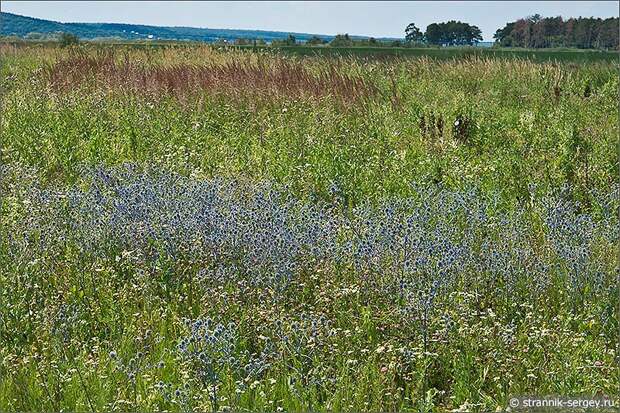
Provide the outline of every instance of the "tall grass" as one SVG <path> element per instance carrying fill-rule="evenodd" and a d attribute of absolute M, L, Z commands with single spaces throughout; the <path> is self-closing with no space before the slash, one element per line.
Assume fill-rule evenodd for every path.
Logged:
<path fill-rule="evenodd" d="M 614 395 L 620 381 L 618 358 L 618 68 L 612 64 L 536 63 L 530 60 L 470 57 L 450 60 L 302 57 L 204 47 L 137 49 L 128 47 L 61 49 L 51 47 L 1 48 L 1 52 L 0 287 L 0 410 L 85 410 L 452 411 L 486 411 L 506 408 L 509 396 L 529 394 L 579 396 Z"/>
<path fill-rule="evenodd" d="M 10 64 L 6 69 L 3 126 L 6 135 L 3 162 L 19 161 L 44 167 L 51 176 L 71 177 L 81 162 L 114 164 L 125 161 L 151 161 L 187 171 L 198 169 L 210 175 L 233 174 L 266 178 L 291 184 L 299 194 L 324 193 L 331 183 L 337 183 L 352 201 L 389 194 L 410 195 L 410 181 L 441 182 L 454 188 L 472 181 L 489 188 L 500 187 L 507 197 L 523 198 L 529 183 L 557 188 L 570 179 L 579 192 L 591 187 L 606 188 L 614 181 L 618 164 L 614 149 L 619 127 L 615 113 L 618 83 L 614 66 L 597 64 L 580 66 L 540 64 L 517 60 L 466 59 L 441 62 L 425 59 L 384 62 L 318 58 L 289 59 L 241 52 L 203 51 L 204 62 L 189 53 L 176 56 L 164 49 L 74 56 L 56 50 L 40 56 L 40 68 Z M 32 51 L 24 50 L 22 60 L 34 59 Z M 570 142 L 577 134 L 581 142 L 579 148 Z"/>
<path fill-rule="evenodd" d="M 301 62 L 280 58 L 251 62 L 245 59 L 216 64 L 194 64 L 180 63 L 167 66 L 158 65 L 150 66 L 133 63 L 126 53 L 123 62 L 117 63 L 112 53 L 108 52 L 92 56 L 81 54 L 57 62 L 47 69 L 46 75 L 53 90 L 57 92 L 70 90 L 88 81 L 92 81 L 98 89 L 121 89 L 132 94 L 153 95 L 167 95 L 186 98 L 201 94 L 217 95 L 224 94 L 229 97 L 250 92 L 251 99 L 272 98 L 298 98 L 311 97 L 318 98 L 330 96 L 351 104 L 374 95 L 374 86 L 362 78 L 351 76 L 340 70 L 341 66 L 332 63 L 315 68 L 315 73 L 310 73 Z"/>

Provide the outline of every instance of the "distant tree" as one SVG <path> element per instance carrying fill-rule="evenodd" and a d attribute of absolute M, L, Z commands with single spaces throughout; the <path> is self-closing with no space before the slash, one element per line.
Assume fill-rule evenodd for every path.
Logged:
<path fill-rule="evenodd" d="M 542 16 L 538 13 L 527 17 L 527 20 L 534 24 L 537 23 L 542 20 Z"/>
<path fill-rule="evenodd" d="M 406 34 L 405 38 L 407 42 L 422 42 L 424 38 L 424 34 L 421 31 L 414 23 L 410 23 L 406 28 L 405 30 L 405 34 Z"/>
<path fill-rule="evenodd" d="M 513 23 L 508 23 L 505 27 L 496 31 L 493 37 L 497 45 L 509 47 L 513 45 L 513 39 L 511 35 L 515 25 L 514 21 Z"/>
<path fill-rule="evenodd" d="M 565 22 L 564 27 L 564 34 L 563 45 L 566 47 L 575 47 L 575 29 L 577 22 L 576 18 L 571 18 Z"/>
<path fill-rule="evenodd" d="M 58 40 L 61 46 L 65 47 L 78 44 L 79 43 L 79 39 L 78 38 L 75 34 L 71 33 L 64 32 L 59 34 Z"/>
<path fill-rule="evenodd" d="M 577 20 L 574 33 L 575 37 L 575 45 L 579 48 L 588 49 L 593 47 L 594 39 L 598 36 L 595 36 L 595 19 L 589 18 L 582 18 Z"/>
<path fill-rule="evenodd" d="M 470 24 L 452 20 L 444 23 L 433 23 L 428 26 L 424 35 L 425 40 L 430 44 L 441 45 L 472 45 L 482 40 L 481 31 L 478 27 Z"/>
<path fill-rule="evenodd" d="M 321 45 L 327 43 L 325 40 L 317 36 L 312 36 L 311 38 L 307 40 L 306 44 L 311 45 Z"/>
<path fill-rule="evenodd" d="M 353 41 L 348 34 L 341 35 L 343 34 L 337 34 L 334 39 L 330 42 L 330 46 L 335 47 L 348 47 L 353 45 Z"/>
<path fill-rule="evenodd" d="M 550 47 L 562 47 L 618 49 L 619 26 L 620 18 L 609 18 L 604 20 L 599 18 L 572 18 L 565 21 L 560 16 L 544 18 L 539 15 L 534 15 L 508 24 L 502 29 L 498 29 L 494 36 L 496 44 L 507 47 L 541 48 Z"/>
<path fill-rule="evenodd" d="M 291 34 L 290 34 L 284 39 L 274 39 L 271 41 L 271 45 L 274 46 L 293 46 L 298 44 L 295 37 Z"/>
<path fill-rule="evenodd" d="M 618 20 L 613 18 L 608 18 L 601 23 L 600 27 L 596 41 L 596 47 L 603 49 L 619 49 L 620 35 Z"/>
<path fill-rule="evenodd" d="M 425 38 L 428 43 L 437 45 L 444 44 L 446 39 L 445 39 L 443 31 L 439 24 L 435 23 L 431 23 L 433 24 L 428 25 L 426 31 L 424 35 Z"/>
<path fill-rule="evenodd" d="M 545 31 L 546 21 L 542 20 L 529 26 L 530 30 L 529 47 L 536 48 L 540 48 L 547 47 L 547 39 L 545 35 Z"/>
<path fill-rule="evenodd" d="M 478 26 L 465 24 L 465 35 L 462 39 L 465 44 L 473 45 L 483 40 L 482 33 Z"/>
<path fill-rule="evenodd" d="M 565 25 L 562 17 L 560 16 L 555 17 L 547 18 L 541 21 L 541 24 L 544 20 L 544 30 L 542 30 L 545 40 L 546 47 L 558 47 L 563 46 L 565 33 Z"/>

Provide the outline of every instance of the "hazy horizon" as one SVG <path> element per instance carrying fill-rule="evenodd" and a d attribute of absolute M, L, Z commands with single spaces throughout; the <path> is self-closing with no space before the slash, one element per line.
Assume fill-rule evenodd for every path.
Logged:
<path fill-rule="evenodd" d="M 424 31 L 427 25 L 433 22 L 452 20 L 460 20 L 477 26 L 482 30 L 484 41 L 491 41 L 495 30 L 516 19 L 537 13 L 544 16 L 581 17 L 618 17 L 619 1 L 572 1 L 568 2 L 548 1 L 516 1 L 512 2 L 494 1 L 344 2 L 323 2 L 319 1 L 293 2 L 227 2 L 103 1 L 3 1 L 2 11 L 38 18 L 63 22 L 114 23 L 123 23 L 159 26 L 182 26 L 221 29 L 241 29 L 312 33 L 330 35 L 341 33 L 379 37 L 404 37 L 404 29 L 408 23 L 413 22 Z"/>

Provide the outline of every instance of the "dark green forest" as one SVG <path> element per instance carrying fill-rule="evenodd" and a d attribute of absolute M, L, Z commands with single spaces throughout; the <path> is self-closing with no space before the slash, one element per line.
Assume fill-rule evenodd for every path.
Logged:
<path fill-rule="evenodd" d="M 620 22 L 620 18 L 572 18 L 565 20 L 561 17 L 550 17 L 544 18 L 539 15 L 535 15 L 509 23 L 504 27 L 496 31 L 494 38 L 498 45 L 505 47 L 542 48 L 557 47 L 568 47 L 584 49 L 618 49 Z"/>
<path fill-rule="evenodd" d="M 410 23 L 405 29 L 406 41 L 416 43 L 434 45 L 454 46 L 473 45 L 483 40 L 481 31 L 477 26 L 453 20 L 446 22 L 429 24 L 426 30 L 423 34 L 414 23 Z"/>

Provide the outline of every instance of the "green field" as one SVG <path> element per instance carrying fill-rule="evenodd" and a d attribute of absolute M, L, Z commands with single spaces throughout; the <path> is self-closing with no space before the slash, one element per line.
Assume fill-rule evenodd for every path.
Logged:
<path fill-rule="evenodd" d="M 410 47 L 364 46 L 354 47 L 308 46 L 301 45 L 289 46 L 253 46 L 249 45 L 239 46 L 224 46 L 212 45 L 217 49 L 250 50 L 254 52 L 260 52 L 283 53 L 289 55 L 311 57 L 323 56 L 371 58 L 371 59 L 427 57 L 435 59 L 447 60 L 455 58 L 480 58 L 523 59 L 538 62 L 590 63 L 597 62 L 620 63 L 620 56 L 618 51 L 592 50 L 561 48 L 530 49 L 490 47 L 428 47 L 418 48 Z M 191 48 L 200 47 L 203 43 L 189 41 L 143 41 L 91 42 L 91 46 L 105 48 L 112 44 L 119 46 L 150 49 L 155 48 Z M 43 46 L 51 42 L 43 42 L 5 39 L 5 43 L 20 46 L 36 44 Z"/>
<path fill-rule="evenodd" d="M 619 385 L 618 185 L 618 53 L 583 51 L 515 51 L 488 49 L 280 48 L 223 48 L 195 45 L 82 45 L 72 48 L 2 44 L 0 50 L 2 152 L 0 158 L 0 411 L 195 411 L 484 411 L 505 409 L 511 395 L 616 396 Z"/>
<path fill-rule="evenodd" d="M 300 46 L 281 46 L 277 48 L 288 54 L 303 56 L 346 56 L 380 58 L 385 57 L 427 57 L 437 59 L 468 58 L 489 58 L 526 59 L 536 62 L 574 62 L 578 63 L 591 62 L 600 62 L 619 63 L 619 55 L 617 51 L 584 50 L 570 49 L 526 49 L 471 47 L 430 48 L 369 47 L 322 47 Z M 243 48 L 252 48 L 252 46 L 239 46 Z M 263 50 L 270 50 L 266 46 Z"/>

